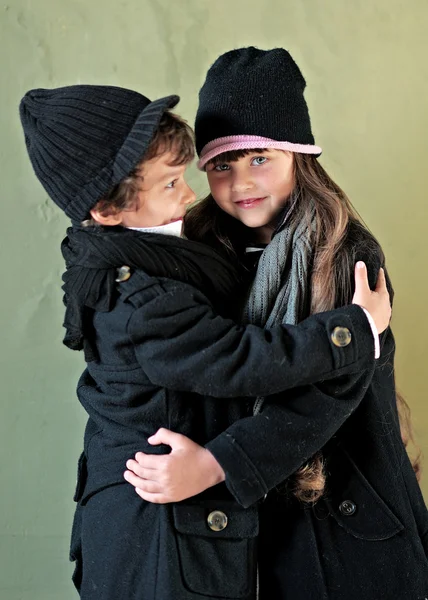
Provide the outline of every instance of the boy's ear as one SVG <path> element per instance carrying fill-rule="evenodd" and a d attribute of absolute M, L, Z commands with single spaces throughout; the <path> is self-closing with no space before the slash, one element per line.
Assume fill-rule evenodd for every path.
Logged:
<path fill-rule="evenodd" d="M 100 211 L 95 208 L 90 210 L 91 217 L 94 221 L 100 225 L 107 226 L 111 226 L 120 225 L 122 221 L 122 213 L 121 211 L 107 215 L 103 215 Z"/>

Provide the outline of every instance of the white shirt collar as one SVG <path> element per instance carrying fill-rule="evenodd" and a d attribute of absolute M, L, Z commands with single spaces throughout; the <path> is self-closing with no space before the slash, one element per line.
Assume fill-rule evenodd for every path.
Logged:
<path fill-rule="evenodd" d="M 173 235 L 179 237 L 181 236 L 183 220 L 182 219 L 177 221 L 163 225 L 152 227 L 143 228 L 133 227 L 128 227 L 130 229 L 142 232 L 169 235 Z"/>

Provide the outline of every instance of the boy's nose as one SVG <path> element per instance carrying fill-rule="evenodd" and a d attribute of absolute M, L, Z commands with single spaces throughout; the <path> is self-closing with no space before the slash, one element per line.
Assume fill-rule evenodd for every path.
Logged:
<path fill-rule="evenodd" d="M 187 186 L 187 190 L 185 195 L 184 204 L 187 204 L 185 205 L 192 203 L 196 200 L 196 195 L 190 186 L 186 184 Z"/>

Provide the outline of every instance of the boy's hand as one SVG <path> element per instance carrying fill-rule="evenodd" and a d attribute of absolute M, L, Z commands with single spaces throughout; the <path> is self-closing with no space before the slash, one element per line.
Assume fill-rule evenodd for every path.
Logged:
<path fill-rule="evenodd" d="M 371 291 L 368 281 L 367 274 L 367 269 L 365 263 L 360 261 L 356 264 L 355 271 L 355 291 L 352 302 L 359 305 L 367 310 L 373 318 L 379 334 L 383 332 L 389 325 L 391 317 L 391 309 L 389 293 L 386 286 L 386 282 L 384 270 L 380 269 L 375 290 Z"/>
<path fill-rule="evenodd" d="M 164 455 L 154 455 L 138 452 L 135 456 L 135 460 L 128 460 L 126 464 L 128 470 L 124 474 L 124 478 L 135 487 L 136 492 L 146 501 L 154 503 L 162 503 L 177 502 L 192 497 L 213 486 L 225 480 L 225 475 L 223 470 L 212 454 L 206 449 L 183 435 L 175 433 L 162 427 L 152 436 L 148 440 L 151 445 L 165 444 L 171 446 L 171 453 Z"/>

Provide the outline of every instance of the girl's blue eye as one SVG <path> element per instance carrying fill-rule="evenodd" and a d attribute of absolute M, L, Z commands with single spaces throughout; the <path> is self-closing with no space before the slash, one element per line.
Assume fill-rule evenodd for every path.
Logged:
<path fill-rule="evenodd" d="M 174 188 L 177 181 L 177 179 L 169 183 L 166 187 L 172 189 L 170 188 Z"/>
<path fill-rule="evenodd" d="M 229 170 L 229 165 L 227 164 L 219 164 L 214 167 L 214 170 L 219 171 L 225 171 Z"/>
<path fill-rule="evenodd" d="M 259 165 L 264 164 L 267 160 L 267 158 L 263 156 L 257 156 L 259 157 L 255 157 L 252 161 L 252 164 Z"/>

